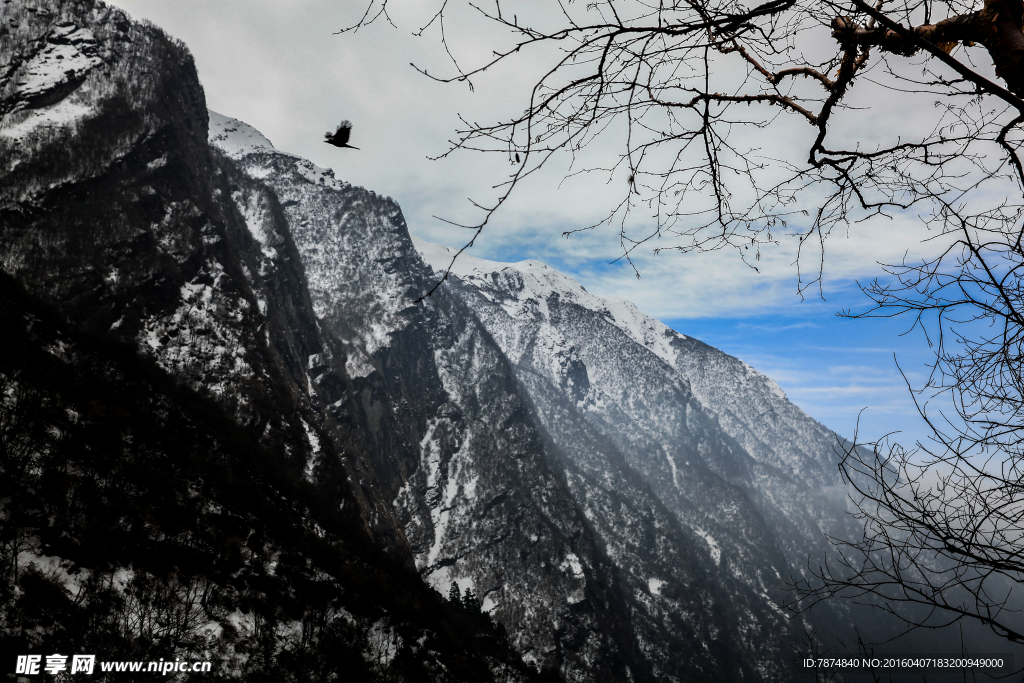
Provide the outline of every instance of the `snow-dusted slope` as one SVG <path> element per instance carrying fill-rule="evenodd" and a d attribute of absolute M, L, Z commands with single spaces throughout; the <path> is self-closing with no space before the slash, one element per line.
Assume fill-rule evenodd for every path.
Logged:
<path fill-rule="evenodd" d="M 584 470 L 607 469 L 615 458 L 594 447 L 579 448 L 581 429 L 590 433 L 586 443 L 610 444 L 689 532 L 706 543 L 720 582 L 737 581 L 745 587 L 733 594 L 758 596 L 769 613 L 785 600 L 780 578 L 802 574 L 808 554 L 819 558 L 827 546 L 825 533 L 838 535 L 849 530 L 834 450 L 837 437 L 790 402 L 775 382 L 737 359 L 674 331 L 620 299 L 598 297 L 586 291 L 577 281 L 533 260 L 509 265 L 462 256 L 454 264 L 450 286 L 479 318 L 514 365 L 518 379 L 537 408 L 547 431 L 572 464 Z M 416 243 L 423 256 L 439 273 L 449 266 L 454 251 L 444 246 Z"/>
<path fill-rule="evenodd" d="M 755 464 L 694 397 L 685 379 L 664 374 L 676 351 L 661 325 L 627 302 L 599 299 L 541 263 L 520 264 L 529 277 L 516 280 L 517 296 L 491 298 L 508 324 L 498 325 L 460 291 L 441 290 L 421 305 L 415 299 L 432 285 L 433 273 L 414 248 L 398 207 L 390 200 L 336 180 L 332 172 L 273 149 L 268 140 L 242 122 L 211 113 L 211 142 L 276 194 L 303 260 L 317 316 L 349 351 L 348 366 L 364 411 L 372 417 L 361 437 L 374 451 L 377 497 L 391 499 L 421 576 L 444 594 L 452 581 L 474 590 L 528 661 L 559 668 L 569 680 L 763 677 L 771 681 L 784 679 L 787 625 L 778 607 L 780 576 L 788 569 L 777 540 L 739 482 Z M 583 363 L 579 345 L 551 324 L 553 308 L 598 311 L 598 318 L 577 320 L 579 338 L 614 330 L 618 364 Z M 627 400 L 639 370 L 655 409 Z M 603 422 L 634 427 L 613 432 L 594 426 Z M 544 321 L 540 336 L 529 321 Z"/>
<path fill-rule="evenodd" d="M 607 567 L 569 492 L 550 467 L 541 439 L 521 398 L 506 359 L 471 315 L 445 293 L 422 306 L 413 302 L 429 283 L 430 272 L 413 247 L 399 207 L 391 200 L 335 180 L 332 172 L 275 150 L 245 123 L 212 115 L 211 142 L 236 160 L 239 169 L 274 190 L 301 255 L 316 313 L 323 325 L 345 345 L 354 389 L 369 420 L 357 438 L 372 452 L 375 474 L 373 497 L 391 501 L 421 577 L 445 595 L 452 580 L 480 595 L 486 609 L 508 629 L 512 641 L 528 661 L 561 669 L 572 681 L 624 677 L 627 665 L 642 669 L 646 664 L 631 654 L 632 636 L 613 628 L 619 608 Z"/>
<path fill-rule="evenodd" d="M 341 336 L 348 352 L 347 369 L 352 376 L 364 377 L 373 371 L 371 358 L 376 351 L 388 343 L 389 335 L 408 324 L 400 311 L 410 305 L 405 296 L 412 285 L 408 275 L 390 267 L 393 254 L 400 253 L 405 227 L 397 205 L 373 193 L 337 180 L 332 170 L 319 167 L 306 160 L 276 150 L 268 140 L 248 124 L 211 112 L 210 142 L 237 162 L 247 175 L 275 186 L 294 235 L 303 246 L 303 258 L 316 315 L 345 329 Z M 339 226 L 338 239 L 307 239 L 312 233 L 322 231 L 326 226 Z"/>
<path fill-rule="evenodd" d="M 574 279 L 532 259 L 513 264 L 489 261 L 462 254 L 455 262 L 452 272 L 465 282 L 474 284 L 485 299 L 498 303 L 511 319 L 521 323 L 532 319 L 532 305 L 550 322 L 545 302 L 554 299 L 589 310 L 618 329 L 630 339 L 664 362 L 689 384 L 694 396 L 722 422 L 722 426 L 758 461 L 776 467 L 794 477 L 811 477 L 815 485 L 825 487 L 839 483 L 832 446 L 836 444 L 836 435 L 791 403 L 776 382 L 743 362 L 673 330 L 654 318 L 640 311 L 632 302 L 616 297 L 599 297 L 588 292 Z M 416 247 L 436 271 L 443 272 L 451 264 L 455 251 L 448 247 L 416 240 Z M 515 334 L 502 346 L 516 363 L 524 352 L 528 326 L 511 325 Z M 517 272 L 514 296 L 498 298 L 492 291 L 497 274 Z"/>
<path fill-rule="evenodd" d="M 413 238 L 416 247 L 427 262 L 438 272 L 443 273 L 451 264 L 453 273 L 467 280 L 484 277 L 512 268 L 523 275 L 521 282 L 523 289 L 516 294 L 516 303 L 506 302 L 507 312 L 513 316 L 524 312 L 528 301 L 543 302 L 554 296 L 565 302 L 570 302 L 593 311 L 614 324 L 633 340 L 672 365 L 676 354 L 671 342 L 676 338 L 687 339 L 668 328 L 661 322 L 643 313 L 630 301 L 617 297 L 601 297 L 591 294 L 575 280 L 538 261 L 528 260 L 516 263 L 505 263 L 490 261 L 463 254 L 452 263 L 456 250 L 443 245 L 430 243 Z"/>
<path fill-rule="evenodd" d="M 243 122 L 237 120 L 209 110 L 209 142 L 233 160 L 239 160 L 252 153 L 259 152 L 277 152 L 272 143 L 256 129 Z"/>

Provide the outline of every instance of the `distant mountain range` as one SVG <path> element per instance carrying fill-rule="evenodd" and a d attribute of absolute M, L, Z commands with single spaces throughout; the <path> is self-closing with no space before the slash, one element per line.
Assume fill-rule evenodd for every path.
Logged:
<path fill-rule="evenodd" d="M 333 172 L 277 149 L 252 126 L 208 110 L 186 46 L 100 2 L 6 0 L 0 36 L 0 251 L 4 330 L 0 369 L 0 519 L 4 557 L 0 609 L 4 650 L 19 653 L 94 652 L 110 660 L 205 659 L 215 661 L 214 680 L 796 681 L 793 658 L 815 629 L 824 642 L 851 636 L 857 608 L 842 602 L 793 618 L 787 584 L 824 560 L 828 536 L 856 535 L 836 465 L 836 436 L 789 401 L 776 383 L 735 358 L 670 329 L 623 300 L 593 296 L 573 279 L 537 262 L 497 263 L 461 256 L 444 286 L 418 304 L 452 259 L 447 247 L 414 242 L 396 202 L 337 179 Z"/>

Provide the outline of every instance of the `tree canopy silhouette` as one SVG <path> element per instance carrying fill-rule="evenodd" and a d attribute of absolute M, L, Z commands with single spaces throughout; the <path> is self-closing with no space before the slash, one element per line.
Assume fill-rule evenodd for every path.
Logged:
<path fill-rule="evenodd" d="M 845 571 L 821 570 L 818 584 L 801 586 L 805 600 L 866 594 L 923 604 L 953 619 L 977 619 L 1014 641 L 1024 630 L 1008 618 L 1012 589 L 1024 579 L 1024 492 L 1020 470 L 1024 456 L 1024 297 L 1022 235 L 1024 172 L 1020 156 L 1024 118 L 1024 10 L 1018 1 L 985 0 L 977 6 L 961 0 L 771 0 L 751 4 L 738 0 L 608 0 L 538 3 L 528 7 L 437 0 L 434 13 L 418 33 L 435 31 L 451 59 L 450 74 L 431 78 L 470 85 L 487 70 L 542 65 L 515 114 L 492 122 L 462 122 L 447 153 L 466 150 L 508 156 L 513 171 L 496 179 L 494 199 L 476 203 L 481 212 L 463 249 L 468 248 L 526 178 L 544 171 L 561 153 L 573 159 L 570 174 L 592 174 L 611 188 L 604 220 L 580 229 L 613 226 L 627 260 L 642 244 L 686 253 L 728 249 L 755 269 L 764 248 L 792 238 L 798 245 L 798 291 L 820 285 L 829 234 L 857 229 L 865 222 L 890 221 L 895 231 L 921 224 L 929 230 L 923 256 L 891 264 L 863 289 L 874 304 L 856 316 L 904 316 L 927 333 L 936 355 L 928 382 L 912 389 L 932 438 L 911 448 L 880 442 L 846 450 L 843 468 L 865 527 L 863 539 L 834 539 L 847 550 Z M 455 57 L 458 25 L 470 15 L 494 27 L 493 51 L 472 63 Z M 398 0 L 371 0 L 352 31 L 386 20 Z"/>

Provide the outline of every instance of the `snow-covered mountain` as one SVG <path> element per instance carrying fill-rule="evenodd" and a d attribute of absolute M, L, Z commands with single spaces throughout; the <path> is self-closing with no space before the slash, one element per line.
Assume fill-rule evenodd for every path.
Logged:
<path fill-rule="evenodd" d="M 366 410 L 379 417 L 363 437 L 373 447 L 385 499 L 392 501 L 419 573 L 440 592 L 446 592 L 452 581 L 482 597 L 484 608 L 506 627 L 512 640 L 527 661 L 559 669 L 570 680 L 649 678 L 651 663 L 634 634 L 620 626 L 633 598 L 623 592 L 617 567 L 606 556 L 551 453 L 529 404 L 525 402 L 506 356 L 463 303 L 443 290 L 423 304 L 414 303 L 434 275 L 413 246 L 397 205 L 370 192 L 335 181 L 330 172 L 263 145 L 256 149 L 248 142 L 261 137 L 243 122 L 212 116 L 211 141 L 252 177 L 261 179 L 278 195 L 303 260 L 317 317 L 347 345 L 349 373 Z M 712 598 L 716 588 L 708 582 L 705 590 L 685 593 L 688 622 L 680 613 L 679 637 L 654 637 L 650 646 L 673 670 L 721 673 L 725 661 L 737 671 L 753 671 L 753 662 L 731 638 L 708 640 L 702 630 L 727 631 L 726 603 Z M 680 552 L 680 566 L 691 584 L 707 583 L 686 552 Z"/>
<path fill-rule="evenodd" d="M 461 256 L 448 283 L 418 303 L 451 259 L 446 247 L 413 243 L 398 204 L 283 151 L 242 121 L 209 111 L 186 47 L 94 0 L 7 0 L 0 29 L 0 312 L 9 334 L 0 360 L 3 453 L 19 454 L 0 462 L 0 522 L 14 561 L 4 563 L 0 638 L 29 652 L 107 646 L 109 659 L 217 658 L 238 678 L 520 681 L 547 674 L 570 681 L 793 680 L 792 654 L 806 627 L 846 636 L 854 623 L 846 605 L 790 620 L 784 584 L 826 551 L 825 534 L 850 534 L 830 432 L 789 402 L 777 384 L 740 361 L 669 329 L 623 300 L 595 297 L 570 278 L 539 263 L 500 264 Z M 446 599 L 452 587 L 478 595 L 483 612 Z M 41 604 L 62 627 L 48 626 L 30 612 Z"/>
<path fill-rule="evenodd" d="M 596 297 L 574 280 L 534 260 L 509 265 L 463 256 L 456 261 L 451 275 L 452 287 L 483 323 L 515 367 L 518 379 L 542 413 L 559 402 L 613 445 L 687 527 L 706 541 L 714 557 L 721 558 L 721 544 L 713 539 L 734 537 L 732 515 L 748 516 L 752 505 L 771 530 L 749 527 L 735 541 L 733 562 L 743 557 L 771 558 L 763 577 L 756 570 L 747 577 L 764 592 L 768 576 L 784 571 L 801 572 L 779 557 L 806 559 L 811 550 L 824 550 L 823 533 L 846 531 L 845 492 L 836 465 L 837 436 L 789 401 L 777 383 L 737 359 L 676 332 L 621 299 Z M 445 273 L 454 251 L 438 245 L 419 244 L 420 251 L 440 275 Z M 556 440 L 563 429 L 545 426 Z"/>
<path fill-rule="evenodd" d="M 845 492 L 836 467 L 836 436 L 789 401 L 776 383 L 740 361 L 672 330 L 622 299 L 596 297 L 571 278 L 533 260 L 510 265 L 463 256 L 456 261 L 449 279 L 451 289 L 472 310 L 511 362 L 519 385 L 530 401 L 577 501 L 619 570 L 626 588 L 655 620 L 655 633 L 681 608 L 671 602 L 688 583 L 680 563 L 652 549 L 651 533 L 638 534 L 639 521 L 654 514 L 656 528 L 678 528 L 675 554 L 697 554 L 710 581 L 729 596 L 730 610 L 744 626 L 744 650 L 765 649 L 760 671 L 772 678 L 770 649 L 791 626 L 779 608 L 792 599 L 783 584 L 805 573 L 809 556 L 820 561 L 828 544 L 824 536 L 854 533 L 845 514 Z M 419 249 L 439 277 L 451 263 L 452 249 L 420 242 Z"/>
<path fill-rule="evenodd" d="M 277 194 L 304 264 L 316 315 L 346 345 L 351 380 L 381 421 L 364 439 L 377 445 L 376 464 L 422 577 L 442 593 L 452 581 L 482 597 L 485 609 L 505 625 L 528 661 L 557 666 L 570 680 L 596 680 L 607 674 L 676 677 L 723 674 L 723 662 L 735 667 L 727 674 L 786 678 L 786 642 L 798 636 L 780 607 L 787 601 L 783 581 L 804 571 L 807 556 L 822 556 L 825 534 L 847 530 L 831 433 L 788 401 L 775 383 L 741 362 L 669 329 L 624 301 L 597 298 L 565 276 L 537 262 L 509 265 L 461 257 L 451 283 L 421 304 L 414 303 L 433 281 L 450 261 L 448 250 L 433 244 L 414 247 L 397 204 L 334 179 L 333 173 L 275 149 L 263 136 L 242 122 L 212 113 L 210 140 L 252 178 L 260 179 Z M 616 621 L 629 625 L 622 633 L 609 628 Z"/>

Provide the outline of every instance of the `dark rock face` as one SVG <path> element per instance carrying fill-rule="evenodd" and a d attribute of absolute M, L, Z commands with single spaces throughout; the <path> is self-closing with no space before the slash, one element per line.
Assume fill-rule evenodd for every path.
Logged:
<path fill-rule="evenodd" d="M 277 195 L 208 145 L 208 113 L 192 62 L 184 46 L 98 2 L 39 4 L 6 0 L 0 59 L 0 253 L 3 270 L 4 363 L 0 369 L 0 536 L 3 540 L 2 631 L 5 652 L 89 652 L 114 660 L 184 658 L 216 660 L 220 677 L 259 680 L 528 680 L 533 676 L 488 619 L 449 604 L 420 580 L 387 491 L 395 475 L 380 463 L 393 444 L 372 441 L 386 417 L 368 386 L 352 384 L 344 343 L 317 321 L 303 266 Z"/>
<path fill-rule="evenodd" d="M 16 164 L 5 172 L 1 196 L 4 226 L 2 242 L 6 270 L 61 307 L 82 329 L 136 341 L 168 370 L 223 398 L 245 423 L 273 420 L 265 406 L 276 383 L 297 401 L 304 372 L 292 362 L 303 352 L 320 350 L 308 302 L 293 303 L 289 296 L 301 292 L 301 266 L 294 254 L 282 253 L 280 263 L 262 278 L 259 257 L 241 216 L 223 199 L 234 191 L 205 142 L 207 119 L 203 94 L 188 53 L 155 31 L 131 23 L 124 31 L 123 15 L 111 9 L 82 5 L 41 16 L 18 3 L 6 8 L 22 28 L 13 37 L 30 36 L 49 25 L 93 36 L 93 50 L 105 59 L 74 79 L 80 86 L 47 110 L 17 110 L 5 116 L 0 155 Z M 39 98 L 64 88 L 63 76 L 50 78 L 34 56 L 8 75 L 1 92 L 17 100 L 27 81 Z M 13 55 L 38 50 L 33 42 L 12 40 L 3 47 L 8 64 L 19 61 Z M 279 323 L 261 331 L 265 317 Z M 50 65 L 58 73 L 64 65 Z"/>
<path fill-rule="evenodd" d="M 96 653 L 100 661 L 206 660 L 216 667 L 203 678 L 261 681 L 393 680 L 525 681 L 534 678 L 487 622 L 453 607 L 368 540 L 358 516 L 343 513 L 355 507 L 339 465 L 326 466 L 315 485 L 259 442 L 259 432 L 239 426 L 214 399 L 195 392 L 130 346 L 105 336 L 89 335 L 64 321 L 61 312 L 29 296 L 10 276 L 0 273 L 0 426 L 0 548 L 5 560 L 0 571 L 0 649 L 9 654 Z"/>

